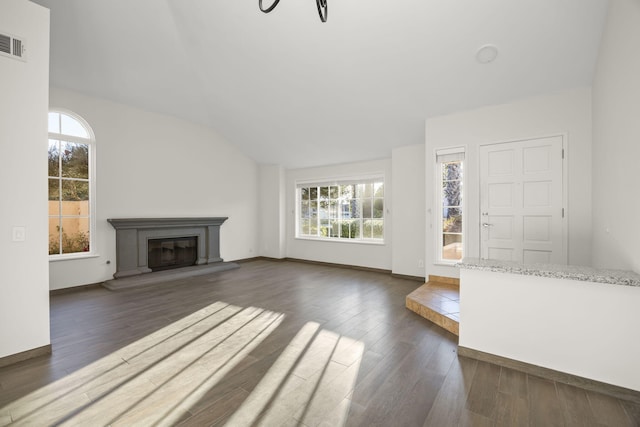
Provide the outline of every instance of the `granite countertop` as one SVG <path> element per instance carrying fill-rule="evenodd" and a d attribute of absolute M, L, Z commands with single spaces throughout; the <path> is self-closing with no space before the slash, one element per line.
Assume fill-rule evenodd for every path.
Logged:
<path fill-rule="evenodd" d="M 459 268 L 534 276 L 592 282 L 599 283 L 640 287 L 640 274 L 630 271 L 618 270 L 598 269 L 590 267 L 568 265 L 548 264 L 522 264 L 514 262 L 491 260 L 484 260 L 476 258 L 465 258 L 462 262 L 455 265 Z"/>

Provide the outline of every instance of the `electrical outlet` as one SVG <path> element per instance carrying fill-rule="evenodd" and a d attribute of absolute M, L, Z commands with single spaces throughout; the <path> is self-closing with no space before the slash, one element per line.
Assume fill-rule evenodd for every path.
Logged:
<path fill-rule="evenodd" d="M 424 261 L 421 259 L 420 258 L 417 262 L 418 269 L 419 268 L 424 268 Z"/>

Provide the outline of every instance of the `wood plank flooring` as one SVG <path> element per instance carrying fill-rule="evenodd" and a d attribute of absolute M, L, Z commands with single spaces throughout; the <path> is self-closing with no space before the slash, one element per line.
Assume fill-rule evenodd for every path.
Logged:
<path fill-rule="evenodd" d="M 293 426 L 640 426 L 640 405 L 615 399 L 456 355 L 458 338 L 405 308 L 405 296 L 422 284 L 384 274 L 300 263 L 262 260 L 242 264 L 241 269 L 115 292 L 104 289 L 87 289 L 51 297 L 51 326 L 53 354 L 0 369 L 0 425 L 72 425 Z"/>

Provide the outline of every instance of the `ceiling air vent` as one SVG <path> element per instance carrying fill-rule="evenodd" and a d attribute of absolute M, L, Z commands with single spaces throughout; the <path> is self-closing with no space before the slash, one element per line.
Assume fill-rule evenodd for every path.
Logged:
<path fill-rule="evenodd" d="M 26 60 L 25 55 L 26 51 L 25 46 L 24 39 L 20 38 L 4 33 L 0 33 L 0 56 L 5 56 L 24 61 Z"/>

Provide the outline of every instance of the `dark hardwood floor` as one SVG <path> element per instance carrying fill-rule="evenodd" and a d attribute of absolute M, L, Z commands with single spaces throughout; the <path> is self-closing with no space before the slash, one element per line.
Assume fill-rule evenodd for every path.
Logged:
<path fill-rule="evenodd" d="M 291 262 L 258 261 L 243 263 L 240 269 L 114 293 L 100 288 L 62 294 L 51 297 L 51 327 L 53 354 L 0 369 L 0 425 L 174 425 L 197 426 L 211 425 L 398 426 L 639 426 L 640 406 L 456 355 L 457 338 L 405 308 L 405 296 L 422 284 L 378 273 Z"/>

